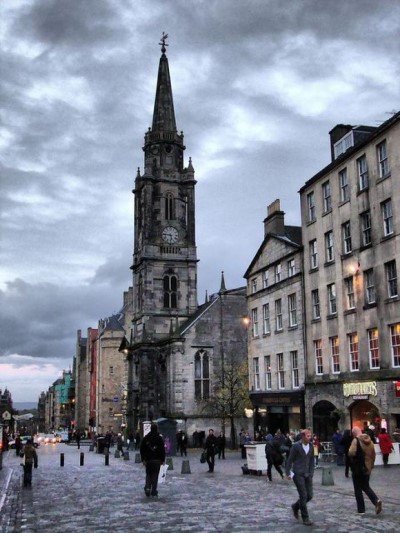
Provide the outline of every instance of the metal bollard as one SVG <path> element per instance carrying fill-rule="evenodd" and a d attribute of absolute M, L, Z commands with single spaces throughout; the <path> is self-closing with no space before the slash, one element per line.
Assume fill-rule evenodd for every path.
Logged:
<path fill-rule="evenodd" d="M 92 444 L 90 444 L 89 448 L 89 452 L 93 452 L 94 450 L 94 445 Z"/>
<path fill-rule="evenodd" d="M 60 467 L 64 467 L 64 453 L 60 453 Z"/>
<path fill-rule="evenodd" d="M 129 460 L 129 451 L 125 451 L 123 455 L 123 459 L 125 460 Z"/>
<path fill-rule="evenodd" d="M 117 448 L 117 450 L 115 450 L 114 455 L 115 458 L 120 458 L 120 452 Z"/>
<path fill-rule="evenodd" d="M 135 456 L 135 463 L 140 463 L 142 462 L 140 453 L 136 453 Z"/>
<path fill-rule="evenodd" d="M 181 474 L 191 474 L 190 465 L 189 460 L 183 460 L 182 463 Z"/>
<path fill-rule="evenodd" d="M 173 461 L 172 457 L 167 457 L 166 459 L 166 463 L 168 466 L 169 467 L 168 470 L 172 470 L 174 469 L 173 466 Z"/>
<path fill-rule="evenodd" d="M 331 467 L 322 467 L 322 485 L 328 486 L 333 485 L 334 485 L 333 470 Z"/>
<path fill-rule="evenodd" d="M 80 455 L 80 466 L 83 466 L 84 464 L 84 452 L 81 452 Z"/>
<path fill-rule="evenodd" d="M 104 455 L 105 459 L 105 466 L 109 466 L 109 455 L 108 453 Z"/>

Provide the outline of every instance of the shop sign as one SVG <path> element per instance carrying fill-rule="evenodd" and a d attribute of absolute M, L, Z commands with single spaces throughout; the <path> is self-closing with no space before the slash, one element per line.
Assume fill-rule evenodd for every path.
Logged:
<path fill-rule="evenodd" d="M 363 382 L 347 383 L 343 384 L 343 393 L 344 397 L 354 396 L 361 395 L 366 395 L 377 396 L 377 389 L 376 382 L 375 381 L 371 382 Z"/>
<path fill-rule="evenodd" d="M 353 400 L 368 400 L 369 398 L 369 396 L 367 395 L 363 395 L 359 394 L 361 395 L 353 395 Z"/>
<path fill-rule="evenodd" d="M 398 382 L 394 382 L 395 386 L 396 397 L 400 397 L 400 381 L 396 381 Z"/>

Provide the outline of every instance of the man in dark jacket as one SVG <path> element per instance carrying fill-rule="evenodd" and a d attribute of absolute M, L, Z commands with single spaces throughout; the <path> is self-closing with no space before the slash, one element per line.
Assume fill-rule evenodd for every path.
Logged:
<path fill-rule="evenodd" d="M 151 496 L 156 497 L 158 496 L 157 486 L 159 473 L 161 465 L 165 463 L 165 454 L 164 441 L 162 437 L 158 432 L 157 424 L 151 424 L 150 432 L 141 440 L 140 451 L 142 461 L 146 468 L 146 478 L 144 490 L 147 497 Z"/>
<path fill-rule="evenodd" d="M 300 511 L 304 525 L 311 526 L 313 523 L 309 518 L 307 506 L 307 502 L 311 500 L 313 496 L 314 451 L 311 441 L 312 435 L 310 430 L 305 429 L 301 431 L 301 440 L 294 443 L 291 448 L 285 467 L 286 475 L 289 480 L 292 476 L 300 498 L 292 505 L 292 511 L 297 520 Z"/>
<path fill-rule="evenodd" d="M 272 467 L 273 465 L 283 480 L 284 475 L 281 467 L 283 463 L 283 456 L 281 452 L 281 446 L 279 438 L 274 437 L 266 442 L 265 451 L 267 462 L 267 481 L 272 483 Z"/>
<path fill-rule="evenodd" d="M 210 473 L 214 471 L 215 459 L 215 455 L 217 448 L 217 438 L 215 437 L 213 429 L 209 429 L 209 434 L 206 439 L 205 443 L 204 448 L 206 452 L 206 458 Z"/>
<path fill-rule="evenodd" d="M 23 463 L 24 471 L 24 477 L 23 481 L 24 483 L 24 487 L 31 486 L 32 482 L 32 468 L 38 468 L 38 458 L 37 453 L 33 445 L 32 439 L 28 439 L 25 445 L 21 454 L 24 458 L 24 465 Z"/>

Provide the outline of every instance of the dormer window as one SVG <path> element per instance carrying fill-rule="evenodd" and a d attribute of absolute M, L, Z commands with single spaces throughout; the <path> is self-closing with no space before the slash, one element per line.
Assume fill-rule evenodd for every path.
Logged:
<path fill-rule="evenodd" d="M 354 146 L 354 139 L 353 130 L 352 130 L 342 137 L 339 141 L 334 144 L 334 155 L 335 159 L 340 155 L 346 152 L 350 147 Z"/>

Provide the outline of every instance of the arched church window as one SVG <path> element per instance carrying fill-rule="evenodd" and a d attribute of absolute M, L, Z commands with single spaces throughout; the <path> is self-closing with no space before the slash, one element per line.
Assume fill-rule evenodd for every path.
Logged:
<path fill-rule="evenodd" d="M 165 196 L 165 216 L 166 220 L 175 220 L 175 201 L 174 197 L 172 193 L 167 193 Z"/>
<path fill-rule="evenodd" d="M 206 350 L 199 350 L 195 355 L 194 361 L 195 383 L 195 400 L 204 400 L 209 399 L 210 395 L 210 384 L 209 361 L 209 356 Z"/>
<path fill-rule="evenodd" d="M 172 274 L 165 274 L 163 280 L 164 303 L 164 307 L 169 309 L 173 309 L 177 308 L 177 290 L 178 284 L 176 275 Z"/>

